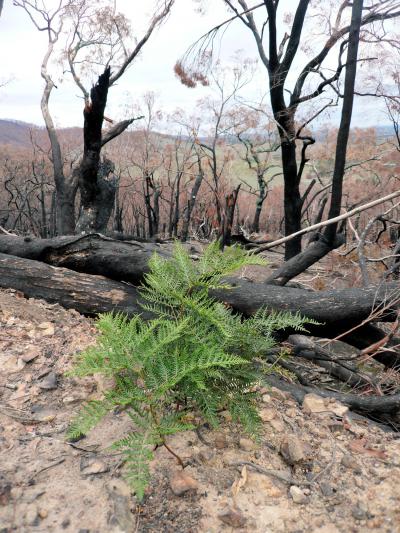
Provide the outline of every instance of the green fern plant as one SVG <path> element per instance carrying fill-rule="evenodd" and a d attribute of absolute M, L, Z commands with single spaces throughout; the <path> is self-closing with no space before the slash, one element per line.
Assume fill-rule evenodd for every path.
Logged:
<path fill-rule="evenodd" d="M 135 430 L 113 445 L 125 455 L 128 479 L 140 500 L 149 481 L 149 464 L 156 446 L 163 445 L 175 456 L 183 468 L 183 462 L 167 444 L 168 435 L 194 428 L 192 420 L 197 418 L 208 422 L 215 428 L 219 422 L 219 410 L 226 409 L 251 437 L 258 437 L 261 423 L 257 411 L 257 394 L 254 390 L 261 377 L 260 372 L 252 363 L 255 357 L 273 346 L 272 334 L 276 329 L 289 327 L 299 330 L 304 329 L 305 320 L 299 316 L 283 313 L 271 314 L 263 309 L 247 320 L 243 320 L 224 305 L 210 297 L 209 290 L 229 286 L 221 280 L 243 266 L 266 264 L 259 256 L 251 255 L 236 247 L 220 250 L 219 243 L 208 245 L 198 262 L 194 262 L 180 244 L 175 245 L 172 258 L 166 260 L 155 253 L 149 264 L 150 270 L 141 289 L 144 309 L 154 314 L 154 319 L 146 322 L 139 315 L 129 319 L 122 315 L 102 314 L 97 323 L 100 334 L 96 346 L 90 347 L 78 356 L 72 374 L 78 376 L 86 376 L 98 373 L 114 378 L 114 387 L 104 393 L 104 399 L 87 403 L 70 425 L 68 438 L 76 440 L 84 435 L 108 413 L 116 408 L 124 407 L 134 423 Z"/>

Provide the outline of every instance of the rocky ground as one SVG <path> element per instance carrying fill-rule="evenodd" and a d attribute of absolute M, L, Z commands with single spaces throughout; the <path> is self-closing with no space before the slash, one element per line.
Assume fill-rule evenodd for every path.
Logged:
<path fill-rule="evenodd" d="M 65 431 L 72 415 L 84 400 L 97 397 L 106 385 L 100 380 L 70 378 L 65 376 L 75 354 L 96 339 L 93 321 L 58 306 L 24 298 L 13 291 L 1 291 L 0 298 L 0 532 L 146 532 L 213 533 L 237 531 L 248 532 L 308 532 L 321 533 L 350 532 L 400 532 L 400 435 L 389 432 L 361 418 L 355 418 L 340 405 L 309 396 L 301 407 L 289 396 L 274 389 L 263 389 L 263 402 L 260 409 L 265 428 L 259 445 L 240 436 L 227 420 L 217 432 L 205 427 L 173 437 L 169 443 L 184 459 L 188 465 L 182 473 L 171 456 L 163 449 L 158 449 L 152 466 L 153 478 L 144 502 L 139 506 L 123 478 L 124 466 L 119 456 L 108 449 L 108 445 L 126 432 L 130 423 L 123 413 L 110 416 L 84 439 L 74 444 L 65 442 Z"/>

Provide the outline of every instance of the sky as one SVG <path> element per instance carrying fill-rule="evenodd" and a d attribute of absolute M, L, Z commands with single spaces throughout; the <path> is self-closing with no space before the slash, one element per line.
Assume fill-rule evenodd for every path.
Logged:
<path fill-rule="evenodd" d="M 205 0 L 205 14 L 199 15 L 195 1 L 189 0 L 177 0 L 169 19 L 152 36 L 138 59 L 110 92 L 107 113 L 111 118 L 122 118 L 125 109 L 147 91 L 154 91 L 159 106 L 168 113 L 179 107 L 189 111 L 196 108 L 196 100 L 209 94 L 210 88 L 199 87 L 195 89 L 189 89 L 182 85 L 173 72 L 174 63 L 194 41 L 217 23 L 226 19 L 229 15 L 220 0 Z M 12 0 L 5 0 L 3 12 L 0 21 L 0 83 L 8 82 L 0 88 L 0 118 L 19 120 L 39 125 L 43 124 L 40 108 L 40 101 L 43 88 L 43 81 L 40 75 L 40 65 L 47 46 L 45 34 L 37 31 L 23 10 L 12 5 Z M 50 67 L 57 87 L 51 95 L 50 108 L 57 127 L 82 126 L 82 100 L 78 90 L 68 79 L 62 79 L 59 67 L 55 64 Z M 245 57 L 258 57 L 252 35 L 240 22 L 229 26 L 223 37 L 221 57 L 222 62 L 230 62 L 234 53 L 240 49 Z M 117 6 L 131 18 L 135 34 L 140 37 L 143 33 L 154 0 L 119 0 Z M 353 125 L 368 126 L 387 123 L 382 108 L 364 99 L 356 102 Z M 266 92 L 267 78 L 264 66 L 259 66 L 251 85 L 245 88 L 243 97 L 253 101 Z M 55 6 L 59 0 L 47 0 L 47 5 Z M 330 120 L 337 121 L 338 112 Z"/>

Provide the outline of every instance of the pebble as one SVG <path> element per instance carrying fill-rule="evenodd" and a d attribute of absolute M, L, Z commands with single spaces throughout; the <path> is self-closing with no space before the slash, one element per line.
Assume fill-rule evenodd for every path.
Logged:
<path fill-rule="evenodd" d="M 39 523 L 38 511 L 36 505 L 32 504 L 29 504 L 27 508 L 24 516 L 26 524 L 32 526 L 37 526 Z"/>
<path fill-rule="evenodd" d="M 303 411 L 307 414 L 327 412 L 327 408 L 325 405 L 323 398 L 313 393 L 305 394 L 302 405 Z"/>
<path fill-rule="evenodd" d="M 285 426 L 283 422 L 282 421 L 277 419 L 274 419 L 269 422 L 269 423 L 272 428 L 277 432 L 280 433 L 284 431 L 285 430 Z"/>
<path fill-rule="evenodd" d="M 48 515 L 48 511 L 45 509 L 40 509 L 38 513 L 38 514 L 41 519 L 43 519 L 47 518 Z"/>
<path fill-rule="evenodd" d="M 359 464 L 355 458 L 350 454 L 347 454 L 343 456 L 341 460 L 341 464 L 347 468 L 354 470 L 357 473 L 361 473 L 361 469 Z"/>
<path fill-rule="evenodd" d="M 80 467 L 81 473 L 84 475 L 91 475 L 104 473 L 110 470 L 109 468 L 104 462 L 97 459 L 87 458 L 84 455 L 81 460 Z"/>
<path fill-rule="evenodd" d="M 262 409 L 259 414 L 260 414 L 260 417 L 263 422 L 269 422 L 274 419 L 276 415 L 276 411 L 274 409 L 270 408 L 265 408 L 267 409 Z"/>
<path fill-rule="evenodd" d="M 218 449 L 223 449 L 227 447 L 227 440 L 225 434 L 221 433 L 217 433 L 215 436 L 214 441 L 214 446 Z"/>
<path fill-rule="evenodd" d="M 194 479 L 184 471 L 178 471 L 172 473 L 169 480 L 171 489 L 176 496 L 180 496 L 184 494 L 189 491 L 196 491 L 198 487 L 198 482 Z"/>
<path fill-rule="evenodd" d="M 254 450 L 256 446 L 255 447 L 255 443 L 250 439 L 246 438 L 240 438 L 239 442 L 239 446 L 242 450 L 247 451 L 249 452 Z"/>
<path fill-rule="evenodd" d="M 246 522 L 246 518 L 244 516 L 238 508 L 227 508 L 221 512 L 218 517 L 222 522 L 234 528 L 239 528 L 244 526 Z"/>
<path fill-rule="evenodd" d="M 299 504 L 303 504 L 308 503 L 309 499 L 305 493 L 298 487 L 294 485 L 292 485 L 289 490 L 291 496 L 294 503 Z"/>
<path fill-rule="evenodd" d="M 40 351 L 36 348 L 31 348 L 25 352 L 22 356 L 21 358 L 24 363 L 28 363 L 32 361 L 37 358 L 40 354 Z"/>
<path fill-rule="evenodd" d="M 289 465 L 294 465 L 304 461 L 307 458 L 307 454 L 305 444 L 298 437 L 294 436 L 286 436 L 282 441 L 280 447 L 280 453 L 285 460 Z"/>
<path fill-rule="evenodd" d="M 53 390 L 57 388 L 57 376 L 55 372 L 51 372 L 39 383 L 39 387 L 44 390 Z"/>

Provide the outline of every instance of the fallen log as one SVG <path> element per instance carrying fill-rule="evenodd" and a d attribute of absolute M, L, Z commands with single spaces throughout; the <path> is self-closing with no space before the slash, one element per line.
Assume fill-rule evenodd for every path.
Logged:
<path fill-rule="evenodd" d="M 37 260 L 55 266 L 67 268 L 75 271 L 89 274 L 100 275 L 119 281 L 126 281 L 138 286 L 148 269 L 148 262 L 151 256 L 155 251 L 163 256 L 169 256 L 168 252 L 157 243 L 145 243 L 134 241 L 121 241 L 109 238 L 97 233 L 78 236 L 64 236 L 47 239 L 41 239 L 8 235 L 0 235 L 0 253 L 8 254 L 23 258 Z"/>
<path fill-rule="evenodd" d="M 299 312 L 305 316 L 319 321 L 321 325 L 309 325 L 309 333 L 321 337 L 332 338 L 370 315 L 372 309 L 393 299 L 393 307 L 388 306 L 383 316 L 379 316 L 379 321 L 394 319 L 399 303 L 394 297 L 398 290 L 398 286 L 396 282 L 386 284 L 379 287 L 359 288 L 314 292 L 296 288 L 275 286 L 252 282 L 246 279 L 230 278 L 232 289 L 212 291 L 213 296 L 244 316 L 250 316 L 262 307 L 277 311 Z M 28 296 L 59 303 L 68 308 L 74 308 L 83 314 L 94 315 L 100 312 L 115 310 L 126 312 L 129 316 L 140 311 L 139 294 L 136 288 L 129 284 L 87 274 L 78 273 L 68 269 L 50 266 L 40 262 L 0 253 L 0 287 L 16 289 Z"/>
<path fill-rule="evenodd" d="M 41 262 L 8 255 L 0 254 L 0 287 L 18 290 L 26 296 L 45 300 L 51 303 L 57 303 L 68 309 L 74 309 L 83 314 L 93 316 L 99 313 L 112 311 L 125 313 L 131 316 L 143 312 L 140 303 L 138 289 L 134 286 L 105 278 L 100 276 L 78 273 L 68 269 L 50 266 Z"/>

